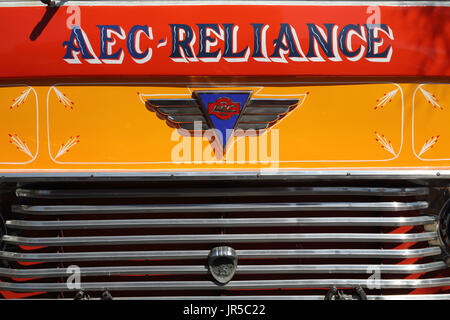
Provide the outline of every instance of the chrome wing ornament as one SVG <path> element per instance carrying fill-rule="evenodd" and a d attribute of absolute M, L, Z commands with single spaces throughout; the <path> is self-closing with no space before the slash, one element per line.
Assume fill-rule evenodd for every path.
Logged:
<path fill-rule="evenodd" d="M 203 135 L 208 129 L 214 133 L 216 143 L 215 148 L 223 156 L 226 152 L 231 136 L 253 136 L 261 134 L 277 123 L 299 105 L 300 98 L 277 99 L 271 98 L 252 98 L 252 91 L 220 91 L 207 90 L 203 91 L 193 91 L 192 98 L 146 99 L 146 107 L 167 123 L 170 127 L 178 129 L 181 135 Z"/>

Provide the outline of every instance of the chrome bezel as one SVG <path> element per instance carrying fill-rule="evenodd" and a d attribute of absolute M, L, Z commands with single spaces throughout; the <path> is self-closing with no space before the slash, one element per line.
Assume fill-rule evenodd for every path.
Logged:
<path fill-rule="evenodd" d="M 221 247 L 216 247 L 211 250 L 208 256 L 208 270 L 211 275 L 219 284 L 223 285 L 229 282 L 233 277 L 236 271 L 237 267 L 237 255 L 234 249 L 228 246 L 219 246 Z M 228 274 L 225 275 L 221 274 L 217 274 L 215 264 L 218 260 L 221 260 L 223 264 L 227 263 L 228 269 Z"/>

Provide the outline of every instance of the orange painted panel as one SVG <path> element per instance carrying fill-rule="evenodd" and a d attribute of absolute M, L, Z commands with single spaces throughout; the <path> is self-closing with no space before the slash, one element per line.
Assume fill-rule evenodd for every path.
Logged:
<path fill-rule="evenodd" d="M 434 84 L 421 84 L 416 87 L 413 98 L 413 108 L 412 112 L 413 116 L 413 130 L 412 134 L 413 138 L 414 153 L 416 157 L 424 161 L 450 161 L 450 93 L 448 84 L 432 85 Z"/>
<path fill-rule="evenodd" d="M 154 83 L 116 84 L 63 83 L 50 86 L 0 86 L 0 99 L 6 119 L 0 144 L 4 144 L 0 172 L 83 171 L 165 171 L 290 169 L 297 170 L 345 168 L 358 169 L 448 168 L 450 163 L 450 136 L 447 113 L 450 98 L 446 84 L 370 83 L 270 83 L 229 85 L 218 83 L 176 83 L 171 85 Z M 295 99 L 296 103 L 270 123 L 269 129 L 257 133 L 233 131 L 224 150 L 215 148 L 217 136 L 204 131 L 200 134 L 174 128 L 174 121 L 146 105 L 147 99 L 190 99 L 198 92 L 222 92 L 225 96 L 231 92 L 250 92 L 250 99 Z M 28 92 L 25 102 L 10 109 L 14 99 Z M 19 140 L 28 148 L 16 147 L 8 133 L 18 134 L 14 141 Z"/>
<path fill-rule="evenodd" d="M 24 85 L 16 85 L 10 86 L 0 85 L 0 103 L 2 107 L 0 109 L 0 117 L 1 121 L 0 130 L 0 164 L 8 165 L 6 164 L 25 165 L 35 160 L 38 154 L 39 133 L 38 130 L 38 99 L 35 90 L 31 87 Z"/>

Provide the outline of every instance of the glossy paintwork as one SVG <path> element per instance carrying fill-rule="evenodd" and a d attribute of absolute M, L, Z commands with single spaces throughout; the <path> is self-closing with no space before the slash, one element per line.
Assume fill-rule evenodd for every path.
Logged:
<path fill-rule="evenodd" d="M 386 169 L 417 168 L 449 168 L 450 132 L 448 128 L 450 98 L 447 84 L 368 83 L 352 84 L 287 84 L 276 86 L 272 84 L 227 86 L 225 90 L 248 90 L 253 92 L 253 97 L 298 98 L 300 102 L 294 110 L 287 114 L 266 133 L 258 137 L 234 137 L 223 161 L 216 158 L 206 137 L 183 137 L 155 113 L 147 109 L 144 102 L 147 98 L 191 97 L 194 90 L 223 90 L 223 84 L 178 84 L 170 86 L 166 84 L 68 84 L 49 86 L 20 86 L 0 88 L 0 103 L 4 106 L 0 111 L 3 119 L 7 119 L 1 129 L 0 144 L 3 151 L 0 156 L 0 167 L 3 172 L 19 171 L 120 170 L 126 171 L 137 170 L 174 171 L 197 170 L 291 169 L 374 168 Z M 23 103 L 14 105 L 14 99 L 28 93 Z"/>
<path fill-rule="evenodd" d="M 80 20 L 74 18 L 74 9 L 66 6 L 50 9 L 43 7 L 2 7 L 0 11 L 0 27 L 2 31 L 2 44 L 0 48 L 0 78 L 36 78 L 50 76 L 132 76 L 177 75 L 233 75 L 358 76 L 379 76 L 448 77 L 450 73 L 449 61 L 450 7 L 415 7 L 379 6 L 379 20 L 367 6 L 278 6 L 274 5 L 248 6 L 219 5 L 209 6 L 174 5 L 170 6 L 78 6 Z M 354 62 L 341 54 L 342 61 L 332 61 L 327 58 L 323 61 L 294 61 L 288 57 L 285 62 L 271 58 L 275 48 L 273 41 L 279 37 L 281 24 L 288 24 L 296 31 L 301 49 L 306 55 L 312 42 L 307 27 L 308 22 L 325 30 L 326 23 L 335 24 L 340 32 L 344 26 L 351 24 L 360 25 L 378 23 L 387 25 L 392 31 L 392 41 L 383 32 L 379 32 L 380 39 L 376 45 L 381 53 L 392 46 L 392 58 L 387 62 L 372 62 L 364 57 Z M 170 58 L 173 38 L 170 24 L 187 24 L 197 36 L 192 50 L 198 55 L 199 47 L 199 24 L 216 24 L 223 29 L 226 23 L 238 26 L 235 53 L 248 47 L 250 54 L 247 61 L 230 62 L 223 58 L 216 62 L 205 62 L 200 60 L 189 62 L 176 62 Z M 140 64 L 135 62 L 127 49 L 127 39 L 121 40 L 115 35 L 104 45 L 111 44 L 111 54 L 121 50 L 125 57 L 120 64 L 108 64 L 100 58 L 100 25 L 114 25 L 122 28 L 126 37 L 134 25 L 152 27 L 153 40 L 140 34 L 139 49 L 144 52 L 149 47 L 152 51 L 152 59 Z M 70 64 L 63 59 L 67 51 L 62 42 L 70 40 L 72 23 L 79 23 L 99 60 L 91 63 L 81 59 L 81 64 Z M 266 45 L 269 61 L 256 61 L 254 57 L 256 43 L 253 26 L 256 22 L 268 26 Z M 360 48 L 367 51 L 368 43 L 353 35 L 350 51 Z M 210 51 L 220 50 L 224 54 L 225 41 L 211 35 L 217 44 L 211 46 Z M 319 48 L 319 52 L 324 56 L 323 50 Z"/>

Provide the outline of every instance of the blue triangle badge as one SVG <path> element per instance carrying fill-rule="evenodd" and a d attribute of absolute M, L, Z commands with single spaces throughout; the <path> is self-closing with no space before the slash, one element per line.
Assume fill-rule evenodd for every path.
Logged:
<path fill-rule="evenodd" d="M 210 127 L 215 130 L 215 134 L 223 153 L 225 153 L 228 141 L 232 135 L 238 121 L 249 99 L 252 92 L 250 91 L 195 91 L 194 94 L 202 105 L 203 111 Z"/>

